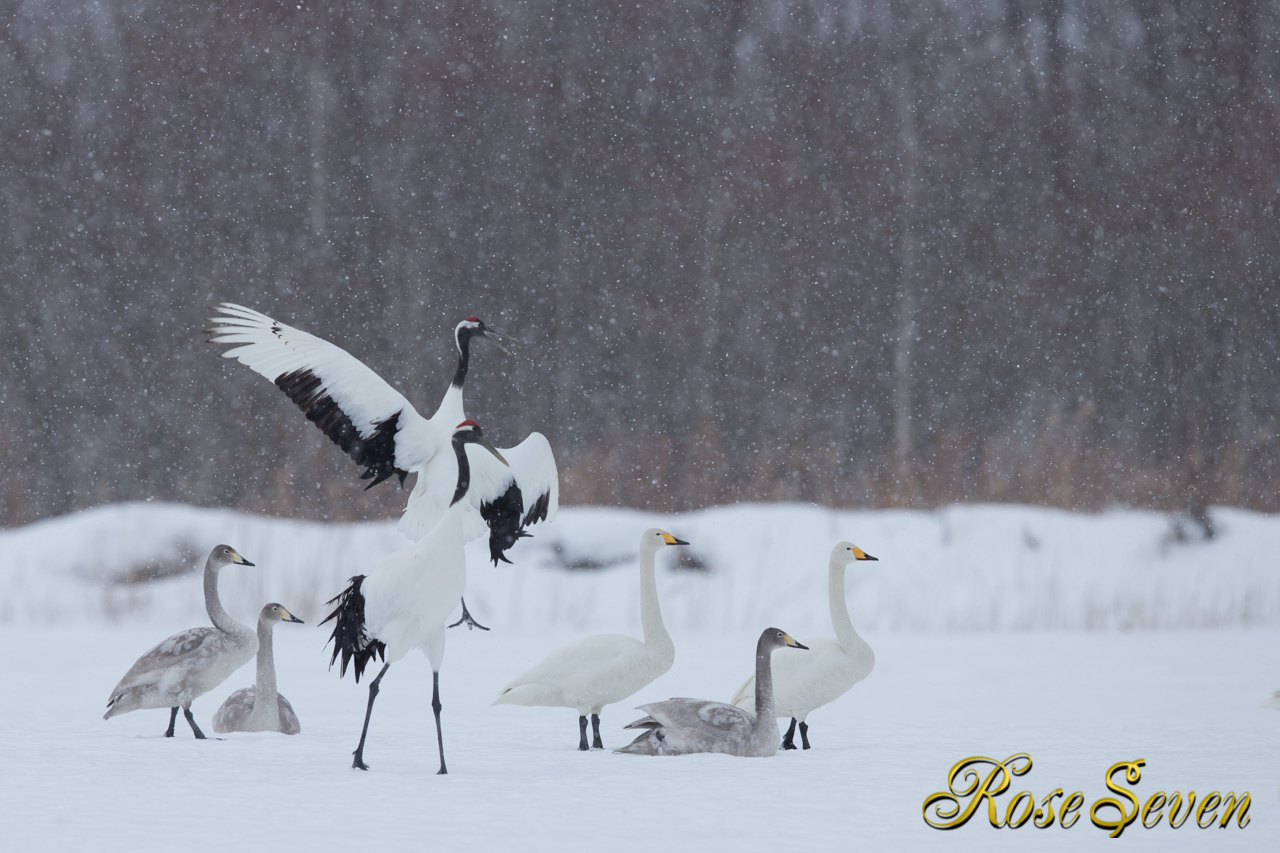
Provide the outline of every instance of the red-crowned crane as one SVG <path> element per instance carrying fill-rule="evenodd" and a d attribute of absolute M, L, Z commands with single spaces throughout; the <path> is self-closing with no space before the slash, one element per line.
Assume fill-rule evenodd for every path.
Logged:
<path fill-rule="evenodd" d="M 220 303 L 209 330 L 211 343 L 236 345 L 220 354 L 237 360 L 273 382 L 341 449 L 365 469 L 362 478 L 372 480 L 367 489 L 397 474 L 401 484 L 410 472 L 419 475 L 397 530 L 417 542 L 435 527 L 450 506 L 458 471 L 455 456 L 449 449 L 453 427 L 465 419 L 462 391 L 469 364 L 471 338 L 514 340 L 487 327 L 482 321 L 472 316 L 454 328 L 459 360 L 452 380 L 435 414 L 424 419 L 405 398 L 368 367 L 340 347 L 238 304 Z M 495 565 L 524 533 L 524 527 L 542 520 L 553 521 L 558 508 L 558 474 L 550 444 L 536 431 L 515 447 L 500 449 L 509 466 L 501 466 L 483 450 L 470 455 L 470 465 L 489 484 L 510 483 L 502 494 L 484 494 L 490 556 Z M 463 602 L 463 619 L 479 628 L 467 612 Z"/>
<path fill-rule="evenodd" d="M 385 664 L 369 685 L 369 699 L 359 744 L 354 752 L 353 768 L 368 770 L 362 756 L 372 709 L 381 681 L 391 664 L 403 658 L 410 649 L 417 648 L 427 654 L 433 673 L 433 708 L 440 756 L 439 774 L 446 774 L 440 718 L 439 673 L 443 659 L 447 619 L 466 586 L 465 544 L 485 532 L 485 513 L 491 505 L 482 496 L 495 490 L 486 473 L 471 468 L 478 455 L 467 454 L 468 445 L 480 445 L 480 452 L 497 460 L 500 472 L 506 468 L 502 454 L 490 444 L 475 421 L 466 420 L 452 432 L 451 445 L 458 468 L 452 498 L 444 515 L 425 537 L 383 558 L 367 575 L 353 576 L 348 587 L 330 602 L 338 605 L 322 622 L 334 621 L 332 662 L 341 656 L 340 677 L 353 660 L 357 683 L 367 664 L 380 656 Z M 509 473 L 501 480 L 512 481 Z"/>

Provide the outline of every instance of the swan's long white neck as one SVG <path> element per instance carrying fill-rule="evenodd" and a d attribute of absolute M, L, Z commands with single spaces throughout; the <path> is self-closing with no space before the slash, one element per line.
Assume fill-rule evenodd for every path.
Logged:
<path fill-rule="evenodd" d="M 774 693 L 772 683 L 771 662 L 772 646 L 766 646 L 764 637 L 757 643 L 755 690 L 755 710 L 756 718 L 752 729 L 758 732 L 763 732 L 770 728 L 776 733 Z"/>
<path fill-rule="evenodd" d="M 249 629 L 229 616 L 221 604 L 218 589 L 219 572 L 222 566 L 211 558 L 206 563 L 203 581 L 205 602 L 208 615 L 214 626 L 224 632 L 234 634 L 250 634 Z"/>
<path fill-rule="evenodd" d="M 674 647 L 673 642 L 664 625 L 656 590 L 655 563 L 656 548 L 642 547 L 639 556 L 641 622 L 646 647 L 659 654 L 674 659 Z"/>
<path fill-rule="evenodd" d="M 256 662 L 257 666 L 253 715 L 257 717 L 278 714 L 278 696 L 276 676 L 273 657 L 273 624 L 264 618 L 260 618 L 257 627 L 257 634 L 259 642 Z"/>
<path fill-rule="evenodd" d="M 847 652 L 852 652 L 860 648 L 869 648 L 864 640 L 857 634 L 850 617 L 845 596 L 845 577 L 847 562 L 841 561 L 833 556 L 829 565 L 829 601 L 830 613 L 835 635 L 841 646 Z"/>

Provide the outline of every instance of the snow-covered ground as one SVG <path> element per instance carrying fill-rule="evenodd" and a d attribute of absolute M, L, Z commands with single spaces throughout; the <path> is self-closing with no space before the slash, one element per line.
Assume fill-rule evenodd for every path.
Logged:
<path fill-rule="evenodd" d="M 668 625 L 691 630 L 758 630 L 771 621 L 796 626 L 826 625 L 826 559 L 834 543 L 846 538 L 881 559 L 850 568 L 847 593 L 855 625 L 871 630 L 928 631 L 1108 629 L 1280 626 L 1280 517 L 1224 508 L 1212 511 L 1220 535 L 1212 541 L 1171 542 L 1169 516 L 1125 509 L 1094 515 L 1019 506 L 956 506 L 937 511 L 842 511 L 806 505 L 727 506 L 675 516 L 620 509 L 564 508 L 555 524 L 539 526 L 510 553 L 515 565 L 489 566 L 483 540 L 471 544 L 468 601 L 477 617 L 511 628 L 571 627 L 581 630 L 638 630 L 638 592 L 633 569 L 639 532 L 660 524 L 693 544 L 686 552 L 707 570 L 662 570 L 671 558 L 660 560 L 659 588 Z M 201 587 L 186 574 L 146 584 L 121 582 L 150 568 L 196 572 L 214 544 L 230 543 L 261 568 L 224 572 L 221 589 L 229 611 L 248 617 L 267 600 L 277 600 L 305 618 L 314 618 L 352 575 L 367 571 L 383 555 L 407 542 L 388 523 L 332 524 L 268 518 L 221 510 L 158 504 L 127 504 L 102 507 L 0 533 L 0 621 L 26 624 L 85 620 L 202 619 Z"/>
<path fill-rule="evenodd" d="M 576 714 L 571 710 L 488 706 L 505 682 L 577 630 L 515 630 L 496 624 L 492 633 L 452 631 L 441 682 L 449 776 L 438 777 L 430 699 L 430 670 L 420 654 L 389 669 L 372 721 L 365 774 L 349 768 L 367 693 L 327 669 L 322 628 L 281 624 L 275 633 L 281 687 L 303 722 L 301 735 L 232 734 L 224 741 L 196 742 L 180 718 L 177 739 L 162 739 L 166 711 L 142 711 L 102 721 L 107 693 L 137 654 L 182 624 L 0 627 L 5 656 L 0 704 L 0 800 L 6 850 L 47 851 L 405 850 L 636 851 L 671 850 L 1077 850 L 1117 844 L 1141 850 L 1275 850 L 1280 844 L 1280 714 L 1257 705 L 1280 681 L 1280 631 L 1273 629 L 1203 631 L 937 634 L 871 633 L 878 665 L 868 680 L 810 718 L 813 749 L 764 759 L 700 756 L 658 758 L 577 752 Z M 1137 791 L 1250 791 L 1252 821 L 1245 829 L 1130 828 L 1114 843 L 1084 817 L 1071 829 L 993 829 L 981 818 L 951 833 L 930 829 L 920 817 L 924 797 L 943 788 L 948 767 L 968 755 L 1004 756 L 1029 751 L 1035 767 L 1013 787 L 1041 797 L 1056 788 L 1083 791 L 1089 803 L 1106 795 L 1103 772 L 1117 760 L 1147 760 Z M 623 705 L 605 708 L 605 745 L 620 746 L 635 705 L 678 694 L 725 699 L 750 669 L 754 637 L 744 632 L 675 630 L 677 658 L 672 671 Z M 194 706 L 203 727 L 225 695 L 253 680 L 251 665 Z M 800 634 L 819 627 L 784 625 Z"/>
<path fill-rule="evenodd" d="M 1280 518 L 1216 509 L 1221 536 L 1211 542 L 1167 545 L 1168 520 L 1156 514 L 1117 511 L 1094 517 L 1016 507 L 958 507 L 938 512 L 840 512 L 801 506 L 723 508 L 669 518 L 631 511 L 565 509 L 557 523 L 516 547 L 516 566 L 494 569 L 475 551 L 467 600 L 492 633 L 453 630 L 441 679 L 449 776 L 437 778 L 429 667 L 413 653 L 389 671 L 373 718 L 364 774 L 349 768 L 368 692 L 327 669 L 326 631 L 314 623 L 324 600 L 400 541 L 389 524 L 323 525 L 172 506 L 113 506 L 0 533 L 0 679 L 0 814 L 4 815 L 4 850 L 53 850 L 401 849 L 508 850 L 1070 850 L 1119 844 L 1141 849 L 1271 850 L 1280 844 L 1280 712 L 1257 707 L 1280 683 L 1280 587 L 1275 564 Z M 656 521 L 689 541 L 705 571 L 671 569 L 677 548 L 659 554 L 659 592 L 678 653 L 673 670 L 628 701 L 604 710 L 605 743 L 620 746 L 635 705 L 675 695 L 725 699 L 749 673 L 755 636 L 770 623 L 803 638 L 828 632 L 824 570 L 831 543 L 847 537 L 882 560 L 849 568 L 848 596 L 854 619 L 876 651 L 878 665 L 868 680 L 810 718 L 813 749 L 759 760 L 712 756 L 656 758 L 578 752 L 574 711 L 488 705 L 508 680 L 560 644 L 597 629 L 639 633 L 633 554 L 640 529 Z M 102 721 L 108 691 L 138 655 L 170 632 L 205 622 L 194 573 L 147 583 L 120 582 L 145 570 L 175 571 L 197 563 L 218 540 L 233 544 L 260 567 L 225 569 L 222 586 L 230 613 L 247 621 L 266 600 L 280 600 L 309 621 L 275 630 L 280 686 L 302 719 L 302 735 L 243 734 L 197 743 L 180 720 L 177 739 L 160 738 L 168 713 L 148 710 Z M 1028 751 L 1036 764 L 1010 791 L 1083 791 L 1087 806 L 1072 829 L 992 829 L 982 817 L 951 833 L 926 827 L 920 808 L 956 761 L 972 755 L 1002 757 Z M 1088 823 L 1088 804 L 1108 794 L 1102 776 L 1115 761 L 1146 759 L 1138 791 L 1250 791 L 1252 822 L 1245 828 L 1128 828 L 1118 842 Z M 193 707 L 205 729 L 221 699 L 254 678 L 251 663 Z"/>

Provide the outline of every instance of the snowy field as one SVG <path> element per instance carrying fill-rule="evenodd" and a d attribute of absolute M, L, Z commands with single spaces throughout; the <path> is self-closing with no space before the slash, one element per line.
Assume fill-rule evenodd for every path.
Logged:
<path fill-rule="evenodd" d="M 635 555 L 640 531 L 657 524 L 692 543 L 685 553 L 706 570 L 664 570 L 672 558 L 661 558 L 658 585 L 668 627 L 707 631 L 758 631 L 769 623 L 817 627 L 827 625 L 827 559 L 833 544 L 845 538 L 881 559 L 849 568 L 847 587 L 851 615 L 859 629 L 898 631 L 1076 630 L 1280 626 L 1280 517 L 1229 509 L 1212 511 L 1220 535 L 1212 541 L 1171 542 L 1172 519 L 1161 513 L 1121 510 L 1094 515 L 1020 506 L 956 506 L 936 511 L 840 511 L 801 504 L 727 506 L 677 516 L 618 509 L 564 508 L 555 524 L 538 526 L 509 553 L 514 565 L 488 565 L 483 540 L 469 546 L 468 600 L 476 616 L 515 629 L 639 630 Z M 0 533 L 0 623 L 117 622 L 205 618 L 200 585 L 188 573 L 149 583 L 127 582 L 146 573 L 197 572 L 213 545 L 226 542 L 261 568 L 223 573 L 220 590 L 230 613 L 248 616 L 273 599 L 310 621 L 353 575 L 368 571 L 380 557 L 407 543 L 390 523 L 332 524 L 274 519 L 222 510 L 145 503 L 106 506 Z"/>
<path fill-rule="evenodd" d="M 1088 516 L 1015 507 L 959 507 L 937 512 L 839 512 L 800 506 L 724 508 L 671 518 L 636 512 L 573 509 L 512 552 L 517 566 L 493 569 L 475 552 L 467 601 L 493 632 L 452 631 L 441 681 L 449 777 L 437 777 L 427 662 L 413 653 L 388 672 L 371 727 L 367 774 L 349 768 L 368 692 L 327 669 L 326 632 L 314 623 L 323 601 L 400 541 L 390 525 L 321 525 L 170 506 L 109 507 L 0 533 L 0 640 L 6 647 L 0 703 L 0 799 L 6 850 L 225 850 L 229 849 L 392 850 L 964 850 L 1034 849 L 1275 850 L 1280 843 L 1280 713 L 1257 707 L 1280 683 L 1280 518 L 1215 510 L 1222 536 L 1211 542 L 1168 544 L 1169 519 L 1137 511 Z M 810 716 L 813 750 L 760 759 L 701 756 L 658 758 L 578 752 L 575 712 L 488 704 L 508 680 L 560 644 L 595 630 L 639 631 L 633 555 L 640 529 L 655 521 L 690 541 L 701 569 L 672 569 L 676 548 L 659 554 L 658 586 L 678 654 L 672 671 L 602 718 L 606 746 L 621 746 L 635 705 L 676 695 L 726 699 L 749 673 L 755 636 L 770 623 L 803 638 L 830 632 L 825 599 L 826 554 L 836 540 L 847 537 L 881 559 L 849 570 L 848 597 L 854 621 L 877 652 L 876 671 L 846 696 Z M 266 600 L 280 600 L 309 622 L 275 630 L 280 687 L 302 719 L 302 735 L 237 734 L 197 743 L 180 719 L 177 739 L 161 738 L 168 713 L 144 710 L 103 722 L 107 693 L 140 652 L 178 629 L 205 623 L 194 573 L 132 584 L 141 574 L 193 567 L 218 540 L 232 544 L 260 566 L 223 571 L 224 602 L 246 622 Z M 1011 790 L 1084 792 L 1087 808 L 1072 829 L 993 829 L 981 818 L 945 834 L 924 825 L 920 807 L 956 761 L 971 755 L 1005 756 L 1028 751 L 1036 764 Z M 1116 842 L 1088 823 L 1088 804 L 1108 794 L 1102 776 L 1111 763 L 1140 758 L 1147 762 L 1135 791 L 1250 791 L 1252 822 L 1245 828 L 1128 828 Z M 225 695 L 253 681 L 252 663 L 193 706 L 203 728 Z"/>
<path fill-rule="evenodd" d="M 389 851 L 410 849 L 575 851 L 728 850 L 1074 850 L 1118 845 L 1141 850 L 1276 850 L 1280 844 L 1280 714 L 1257 705 L 1280 681 L 1280 632 L 1276 629 L 1114 633 L 870 634 L 878 665 L 869 679 L 810 719 L 813 749 L 759 760 L 707 755 L 661 758 L 578 752 L 576 716 L 572 710 L 488 706 L 505 682 L 557 644 L 577 636 L 575 631 L 453 631 L 441 679 L 449 776 L 439 778 L 430 706 L 430 670 L 419 654 L 391 668 L 384 680 L 367 745 L 368 774 L 349 769 L 367 691 L 327 671 L 323 632 L 313 626 L 280 625 L 275 634 L 281 689 L 300 715 L 301 735 L 232 734 L 224 741 L 195 741 L 180 718 L 177 739 L 161 738 L 168 713 L 144 710 L 103 722 L 106 694 L 135 656 L 182 622 L 144 627 L 0 628 L 5 648 L 0 790 L 8 850 L 194 851 L 261 850 L 278 841 L 284 849 Z M 994 829 L 980 820 L 946 834 L 923 824 L 920 807 L 954 762 L 971 755 L 1004 756 L 1029 751 L 1036 765 L 1016 786 L 1042 796 L 1057 787 L 1084 792 L 1089 803 L 1105 794 L 1103 771 L 1116 761 L 1144 758 L 1147 766 L 1137 790 L 1250 790 L 1252 822 L 1244 829 L 1130 828 L 1114 843 L 1084 818 L 1070 829 Z M 621 707 L 605 708 L 603 734 L 609 748 L 626 742 L 621 726 L 638 716 L 629 707 L 677 694 L 726 699 L 750 669 L 754 637 L 742 632 L 675 632 L 677 659 L 672 671 Z M 253 678 L 251 664 L 193 707 L 206 732 L 217 703 Z"/>

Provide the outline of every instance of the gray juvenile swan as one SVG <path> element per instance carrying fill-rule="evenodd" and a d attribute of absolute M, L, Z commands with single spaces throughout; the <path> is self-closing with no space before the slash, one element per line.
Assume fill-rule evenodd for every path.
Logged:
<path fill-rule="evenodd" d="M 112 691 L 104 719 L 139 709 L 172 708 L 166 737 L 173 737 L 177 714 L 180 706 L 196 738 L 205 739 L 204 735 L 197 725 L 190 709 L 193 700 L 217 686 L 255 655 L 259 642 L 253 631 L 230 617 L 220 603 L 217 588 L 220 569 L 229 564 L 254 566 L 229 546 L 220 544 L 211 553 L 206 563 L 203 580 L 206 609 L 214 627 L 193 628 L 168 638 L 140 657 Z"/>
<path fill-rule="evenodd" d="M 808 649 L 780 629 L 767 628 L 757 642 L 755 707 L 760 711 L 758 717 L 732 705 L 706 700 L 675 698 L 638 707 L 649 715 L 625 727 L 645 729 L 631 744 L 614 752 L 650 755 L 673 755 L 695 753 L 722 753 L 747 757 L 767 757 L 776 754 L 780 745 L 775 714 L 770 660 L 773 650 L 784 647 Z"/>
<path fill-rule="evenodd" d="M 258 648 L 256 682 L 254 686 L 240 689 L 227 698 L 215 714 L 213 720 L 214 731 L 219 733 L 272 731 L 292 735 L 300 733 L 300 725 L 297 716 L 286 698 L 278 693 L 273 653 L 272 632 L 275 624 L 284 621 L 303 624 L 303 620 L 299 619 L 278 603 L 269 603 L 262 608 L 257 625 Z"/>

